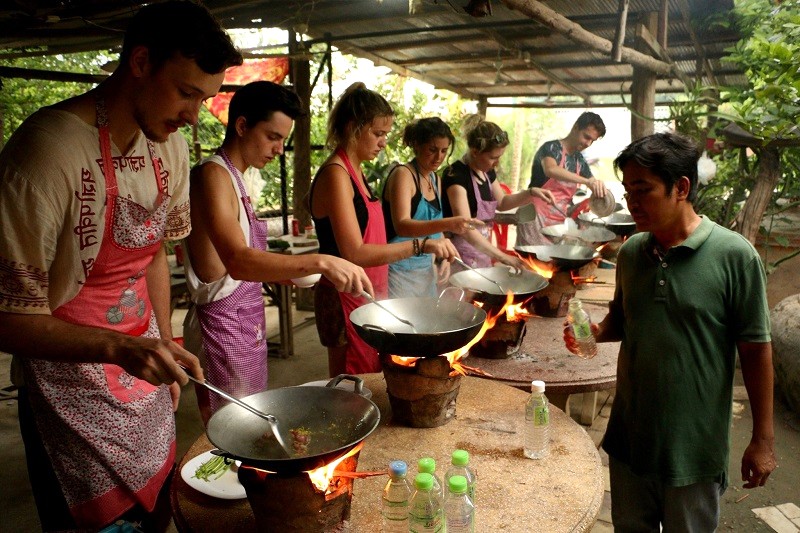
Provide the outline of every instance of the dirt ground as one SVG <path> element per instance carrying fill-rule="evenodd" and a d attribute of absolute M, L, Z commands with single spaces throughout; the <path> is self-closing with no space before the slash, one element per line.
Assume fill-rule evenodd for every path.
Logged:
<path fill-rule="evenodd" d="M 774 421 L 778 468 L 770 478 L 766 486 L 756 490 L 745 490 L 741 488 L 737 466 L 743 452 L 749 442 L 749 430 L 752 426 L 749 402 L 735 399 L 730 470 L 730 486 L 724 495 L 721 504 L 722 511 L 719 531 L 773 532 L 774 530 L 761 520 L 754 519 L 753 509 L 791 503 L 800 506 L 800 488 L 796 485 L 800 471 L 800 413 L 791 412 L 780 396 L 780 391 L 776 390 Z M 781 264 L 767 278 L 768 301 L 770 309 L 786 297 L 800 292 L 800 255 Z M 770 247 L 766 254 L 763 243 L 756 246 L 763 259 L 771 263 L 791 252 L 788 248 Z"/>

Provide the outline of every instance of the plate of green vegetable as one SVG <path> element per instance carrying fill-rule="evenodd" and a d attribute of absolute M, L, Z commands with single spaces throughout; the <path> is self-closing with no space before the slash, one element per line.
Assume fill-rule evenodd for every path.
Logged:
<path fill-rule="evenodd" d="M 226 458 L 215 455 L 209 451 L 201 454 L 186 462 L 181 471 L 181 477 L 188 485 L 202 493 L 219 499 L 239 499 L 246 498 L 246 491 L 239 481 L 236 471 L 240 463 L 239 461 L 226 463 Z"/>

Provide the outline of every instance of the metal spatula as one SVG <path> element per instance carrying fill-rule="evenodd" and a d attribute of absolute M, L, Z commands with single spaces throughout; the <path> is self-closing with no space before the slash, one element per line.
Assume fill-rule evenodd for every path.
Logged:
<path fill-rule="evenodd" d="M 362 291 L 362 296 L 368 300 L 400 322 L 405 324 L 411 327 L 413 333 L 418 333 L 413 323 L 406 319 L 401 318 L 384 306 L 378 301 L 373 298 L 367 291 Z"/>
<path fill-rule="evenodd" d="M 232 396 L 226 392 L 211 384 L 206 381 L 201 381 L 195 378 L 187 371 L 187 375 L 191 381 L 205 387 L 226 399 L 260 417 L 268 422 L 273 434 L 283 450 L 290 457 L 294 456 L 293 450 L 287 444 L 281 432 L 277 418 L 273 415 L 265 413 L 246 403 Z"/>
<path fill-rule="evenodd" d="M 498 281 L 492 279 L 484 274 L 478 270 L 469 265 L 459 258 L 457 256 L 454 260 L 462 266 L 472 271 L 479 276 L 492 283 L 497 286 L 501 293 L 502 294 L 507 294 L 507 293 Z"/>

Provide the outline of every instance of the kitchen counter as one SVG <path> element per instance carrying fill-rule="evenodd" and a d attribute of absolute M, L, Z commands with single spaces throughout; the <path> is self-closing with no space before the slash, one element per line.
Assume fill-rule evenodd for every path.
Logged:
<path fill-rule="evenodd" d="M 604 490 L 600 458 L 591 439 L 581 427 L 555 407 L 551 409 L 551 444 L 549 457 L 542 460 L 531 460 L 524 457 L 522 450 L 523 408 L 528 395 L 520 390 L 497 382 L 470 377 L 463 377 L 457 401 L 456 418 L 438 428 L 418 429 L 392 425 L 390 409 L 382 373 L 362 376 L 381 412 L 381 424 L 365 441 L 359 458 L 358 471 L 386 470 L 390 460 L 401 459 L 409 463 L 409 472 L 416 472 L 416 460 L 427 455 L 437 460 L 437 472 L 441 478 L 448 466 L 451 452 L 459 447 L 470 452 L 470 466 L 477 471 L 476 500 L 476 531 L 530 532 L 582 532 L 590 530 L 598 515 Z M 255 531 L 255 523 L 247 500 L 219 500 L 201 494 L 190 487 L 177 474 L 172 482 L 171 493 L 175 523 L 180 531 L 225 531 L 231 533 Z M 349 532 L 380 532 L 381 492 L 388 478 L 379 476 L 355 480 Z M 193 445 L 181 461 L 179 468 L 187 461 L 212 447 L 204 434 Z"/>

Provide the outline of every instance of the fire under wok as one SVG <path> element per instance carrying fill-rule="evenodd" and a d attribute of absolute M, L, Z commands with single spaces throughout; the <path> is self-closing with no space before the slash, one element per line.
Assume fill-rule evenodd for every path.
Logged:
<path fill-rule="evenodd" d="M 523 257 L 532 257 L 540 261 L 553 264 L 557 270 L 573 270 L 582 267 L 600 255 L 596 250 L 588 246 L 574 245 L 562 245 L 542 245 L 520 246 L 515 247 L 515 251 Z"/>
<path fill-rule="evenodd" d="M 288 431 L 308 436 L 308 445 L 289 458 L 272 434 L 268 423 L 235 404 L 226 405 L 212 415 L 207 427 L 208 438 L 220 451 L 215 453 L 231 459 L 242 461 L 246 465 L 278 473 L 295 473 L 319 468 L 345 454 L 357 445 L 376 429 L 380 421 L 380 409 L 371 401 L 358 394 L 331 387 L 284 387 L 254 394 L 241 399 L 257 409 L 274 414 Z"/>
<path fill-rule="evenodd" d="M 507 298 L 507 292 L 512 291 L 514 303 L 520 303 L 530 298 L 537 292 L 547 287 L 548 281 L 542 276 L 531 271 L 525 270 L 518 274 L 514 273 L 505 266 L 494 266 L 461 271 L 451 275 L 450 283 L 465 290 L 470 298 L 494 306 L 503 305 Z"/>
<path fill-rule="evenodd" d="M 397 321 L 389 313 L 372 303 L 361 306 L 351 312 L 350 319 L 357 332 L 365 342 L 382 353 L 401 356 L 424 357 L 435 356 L 451 352 L 464 346 L 478 334 L 486 318 L 486 312 L 470 303 L 446 298 L 420 297 L 381 300 L 381 305 L 400 317 L 406 318 L 413 322 L 416 332 L 407 325 Z"/>

